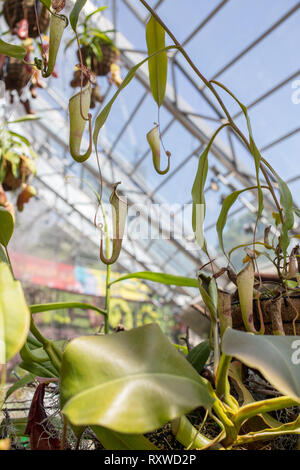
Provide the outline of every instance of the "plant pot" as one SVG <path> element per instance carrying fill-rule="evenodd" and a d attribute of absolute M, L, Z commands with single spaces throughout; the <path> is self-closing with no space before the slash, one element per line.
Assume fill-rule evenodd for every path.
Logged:
<path fill-rule="evenodd" d="M 87 57 L 90 56 L 91 58 L 91 65 L 90 67 L 92 72 L 93 72 L 98 76 L 106 76 L 110 72 L 110 68 L 113 63 L 115 63 L 119 56 L 119 53 L 115 47 L 109 44 L 101 44 L 102 58 L 101 63 L 96 55 L 92 51 L 91 55 L 89 52 L 90 50 L 89 46 L 82 46 L 81 48 L 82 58 L 85 65 L 87 65 Z M 77 52 L 78 57 L 79 59 L 79 55 Z"/>
<path fill-rule="evenodd" d="M 300 300 L 300 296 L 290 295 L 289 297 L 283 296 L 282 298 L 260 299 L 260 303 L 262 311 L 265 327 L 265 334 L 270 335 L 277 334 L 294 335 L 293 321 L 295 325 L 296 334 L 300 336 Z M 232 325 L 234 329 L 245 331 L 245 327 L 243 321 L 239 303 L 232 303 L 231 307 Z M 253 300 L 253 309 L 254 323 L 257 330 L 258 331 L 260 327 L 259 313 L 257 300 Z M 299 318 L 296 318 L 298 313 L 299 314 Z"/>
<path fill-rule="evenodd" d="M 35 9 L 35 0 L 5 0 L 3 10 L 5 19 L 8 24 L 11 31 L 13 33 L 18 23 L 23 19 L 27 19 L 28 23 L 28 37 L 35 38 L 39 36 L 39 33 L 36 20 Z M 40 31 L 42 34 L 46 31 L 49 25 L 50 19 L 50 14 L 46 7 L 39 2 L 37 2 L 37 9 Z"/>
<path fill-rule="evenodd" d="M 32 73 L 31 67 L 27 65 L 22 63 L 15 58 L 9 57 L 7 60 L 6 72 L 4 73 L 5 77 L 4 79 L 7 90 L 16 90 L 19 92 L 26 86 L 29 81 L 31 77 Z"/>
<path fill-rule="evenodd" d="M 6 172 L 4 180 L 2 183 L 3 188 L 5 191 L 9 191 L 18 189 L 21 185 L 27 181 L 31 173 L 31 171 L 23 160 L 21 160 L 19 167 L 18 177 L 15 177 L 13 173 L 12 172 L 12 168 L 11 163 L 7 161 Z"/>

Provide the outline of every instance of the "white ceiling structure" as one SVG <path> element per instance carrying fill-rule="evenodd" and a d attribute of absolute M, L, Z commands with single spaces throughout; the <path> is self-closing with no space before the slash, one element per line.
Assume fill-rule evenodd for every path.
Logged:
<path fill-rule="evenodd" d="M 169 220 L 165 210 L 155 214 L 151 220 L 154 237 L 128 237 L 124 240 L 121 254 L 116 269 L 126 272 L 143 271 L 158 271 L 193 277 L 207 258 L 192 241 L 190 195 L 199 155 L 224 117 L 216 102 L 179 54 L 172 51 L 169 55 L 169 68 L 167 92 L 160 114 L 162 133 L 166 147 L 172 151 L 171 170 L 165 176 L 155 175 L 145 136 L 156 119 L 157 111 L 150 94 L 147 64 L 138 70 L 136 77 L 118 98 L 104 127 L 100 132 L 99 151 L 104 187 L 104 201 L 108 200 L 112 182 L 121 181 L 120 190 L 130 205 L 128 223 L 132 228 L 142 221 L 148 225 L 148 214 L 142 211 L 151 204 L 174 204 L 174 226 L 178 228 L 184 219 L 185 225 L 185 238 L 175 235 L 169 237 Z M 291 182 L 291 190 L 297 189 L 300 175 L 297 165 L 299 149 L 299 121 L 300 107 L 292 103 L 293 82 L 300 76 L 298 55 L 289 49 L 291 44 L 297 44 L 300 14 L 300 2 L 276 0 L 252 1 L 247 0 L 197 1 L 158 0 L 149 2 L 163 18 L 200 67 L 202 60 L 205 75 L 210 79 L 214 78 L 224 82 L 248 107 L 263 155 L 279 170 L 283 169 L 283 177 Z M 42 116 L 41 120 L 21 125 L 22 130 L 31 140 L 39 156 L 37 177 L 38 195 L 35 215 L 47 211 L 57 214 L 57 223 L 79 243 L 84 240 L 87 252 L 94 252 L 98 258 L 100 235 L 93 222 L 98 202 L 86 181 L 99 191 L 99 179 L 95 153 L 83 165 L 73 161 L 68 151 L 68 101 L 74 91 L 69 85 L 74 66 L 77 62 L 75 49 L 64 52 L 62 47 L 58 60 L 59 79 L 50 78 L 33 103 L 36 114 Z M 253 164 L 247 151 L 229 129 L 216 138 L 210 151 L 207 196 L 207 238 L 211 252 L 216 264 L 221 266 L 224 261 L 217 247 L 217 241 L 214 229 L 222 197 L 234 189 L 255 185 L 255 173 Z M 105 30 L 116 29 L 114 40 L 121 53 L 120 60 L 123 78 L 128 69 L 146 57 L 144 29 L 149 15 L 138 0 L 110 0 L 106 2 L 88 0 L 82 14 L 89 13 L 106 3 L 109 8 L 101 14 L 93 16 L 94 26 Z M 155 297 L 162 303 L 170 302 L 179 308 L 198 294 L 196 289 L 161 286 L 149 283 Z M 232 220 L 250 212 L 256 214 L 256 194 L 250 194 L 240 199 L 230 216 Z M 99 84 L 106 100 L 93 111 L 93 121 L 101 108 L 117 89 L 102 78 Z M 267 225 L 274 206 L 266 194 L 263 223 Z M 238 108 L 225 97 L 238 125 L 245 126 Z M 33 217 L 28 204 L 22 217 Z M 17 103 L 12 110 L 19 115 L 24 112 Z M 288 54 L 291 58 L 287 64 L 279 65 Z M 66 31 L 65 43 L 71 33 Z M 139 218 L 134 210 L 138 204 Z M 69 0 L 69 11 L 74 0 Z M 281 160 L 287 155 L 286 165 Z M 88 146 L 86 137 L 83 148 Z M 300 203 L 297 195 L 295 204 Z"/>

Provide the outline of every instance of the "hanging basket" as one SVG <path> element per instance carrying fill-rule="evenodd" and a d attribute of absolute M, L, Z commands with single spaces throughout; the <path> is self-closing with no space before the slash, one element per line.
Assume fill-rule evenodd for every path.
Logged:
<path fill-rule="evenodd" d="M 266 335 L 276 335 L 281 334 L 290 335 L 294 335 L 294 330 L 293 325 L 295 325 L 296 334 L 300 336 L 300 296 L 291 295 L 288 297 L 285 295 L 280 298 L 260 299 L 260 303 L 264 321 Z M 245 331 L 245 327 L 243 321 L 239 303 L 233 303 L 231 307 L 232 327 L 238 330 Z M 253 300 L 253 310 L 254 324 L 258 332 L 260 328 L 260 324 L 258 306 L 257 300 Z"/>
<path fill-rule="evenodd" d="M 22 63 L 15 58 L 9 57 L 7 60 L 6 68 L 6 72 L 4 72 L 4 78 L 6 89 L 11 91 L 16 90 L 19 92 L 26 86 L 29 81 L 31 77 L 32 73 L 31 67 L 27 65 Z"/>
<path fill-rule="evenodd" d="M 93 52 L 90 55 L 90 50 L 89 46 L 82 46 L 81 48 L 82 58 L 85 65 L 88 66 L 87 57 L 90 56 L 91 58 L 91 63 L 90 67 L 92 72 L 93 72 L 98 76 L 106 76 L 110 72 L 110 68 L 112 64 L 116 62 L 119 56 L 118 50 L 113 46 L 109 44 L 102 44 L 100 45 L 102 53 L 102 58 L 101 62 Z M 79 59 L 79 55 L 77 51 L 77 53 Z"/>
<path fill-rule="evenodd" d="M 6 191 L 10 191 L 18 189 L 21 185 L 27 181 L 31 173 L 32 173 L 30 169 L 26 164 L 24 160 L 21 160 L 19 165 L 18 172 L 18 177 L 14 176 L 12 169 L 11 163 L 7 161 L 6 172 L 4 180 L 2 184 L 4 190 Z"/>
<path fill-rule="evenodd" d="M 8 24 L 12 34 L 18 23 L 23 19 L 27 19 L 28 23 L 28 37 L 35 38 L 39 36 L 39 33 L 36 20 L 35 7 L 35 0 L 5 0 L 3 11 L 5 19 Z M 39 2 L 37 2 L 37 9 L 40 31 L 42 34 L 46 31 L 49 25 L 50 19 L 50 13 L 46 7 Z"/>

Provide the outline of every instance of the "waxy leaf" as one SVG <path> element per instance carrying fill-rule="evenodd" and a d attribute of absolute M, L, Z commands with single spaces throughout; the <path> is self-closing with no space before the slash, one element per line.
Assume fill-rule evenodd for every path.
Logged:
<path fill-rule="evenodd" d="M 45 7 L 46 5 L 46 7 L 49 11 L 51 6 L 52 0 L 40 0 L 42 4 L 43 3 Z"/>
<path fill-rule="evenodd" d="M 213 135 L 207 145 L 205 149 L 199 158 L 198 168 L 191 192 L 192 196 L 193 203 L 192 216 L 192 225 L 196 240 L 201 249 L 205 243 L 203 231 L 203 227 L 205 215 L 205 204 L 204 189 L 207 176 L 208 168 L 208 156 L 209 152 L 214 140 L 217 135 L 228 123 L 226 123 L 219 127 Z"/>
<path fill-rule="evenodd" d="M 255 335 L 235 330 L 228 328 L 223 335 L 222 346 L 222 350 L 224 354 L 235 357 L 250 367 L 259 370 L 270 383 L 283 394 L 300 402 L 300 336 L 279 336 Z"/>
<path fill-rule="evenodd" d="M 110 450 L 157 450 L 159 449 L 141 434 L 130 434 L 118 433 L 103 427 L 99 426 L 92 426 L 92 429 L 101 443 L 105 449 Z"/>
<path fill-rule="evenodd" d="M 0 54 L 11 57 L 13 57 L 21 61 L 23 61 L 26 55 L 26 50 L 23 46 L 19 46 L 7 43 L 4 41 L 0 39 Z"/>
<path fill-rule="evenodd" d="M 216 228 L 218 235 L 219 243 L 220 247 L 225 255 L 226 256 L 223 239 L 223 232 L 227 219 L 228 212 L 239 196 L 242 193 L 246 191 L 252 190 L 258 188 L 255 186 L 253 187 L 245 188 L 241 190 L 235 191 L 230 194 L 224 199 L 220 213 L 217 221 Z"/>
<path fill-rule="evenodd" d="M 81 337 L 74 340 L 68 345 L 63 356 L 61 372 L 61 405 L 63 413 L 73 425 L 99 425 L 121 433 L 134 434 L 146 433 L 153 430 L 199 406 L 210 408 L 214 401 L 209 383 L 200 376 L 188 362 L 174 347 L 162 332 L 157 324 L 151 324 L 128 331 L 100 336 Z"/>
<path fill-rule="evenodd" d="M 171 285 L 190 287 L 198 287 L 198 281 L 195 279 L 163 273 L 153 272 L 148 271 L 146 272 L 138 272 L 126 275 L 119 278 L 111 282 L 110 285 L 129 279 L 143 279 L 162 284 Z"/>
<path fill-rule="evenodd" d="M 0 261 L 0 290 L 1 294 L 0 299 L 0 364 L 4 364 L 17 354 L 24 344 L 29 330 L 30 322 L 30 314 L 27 306 L 22 288 L 19 282 L 14 280 L 9 266 L 6 262 Z"/>
<path fill-rule="evenodd" d="M 7 210 L 4 207 L 0 206 L 0 242 L 3 246 L 7 247 L 13 233 L 14 227 L 14 219 L 11 213 Z"/>
<path fill-rule="evenodd" d="M 209 340 L 204 340 L 206 341 L 203 341 L 192 349 L 191 350 L 186 357 L 186 358 L 192 365 L 197 371 L 200 375 L 209 357 L 211 349 Z"/>
<path fill-rule="evenodd" d="M 74 160 L 78 162 L 82 162 L 88 159 L 91 153 L 92 149 L 92 145 L 91 141 L 87 151 L 82 155 L 80 153 L 81 142 L 85 129 L 89 111 L 91 99 L 91 93 L 92 89 L 90 83 L 80 91 L 71 97 L 69 101 L 70 130 L 69 144 L 70 146 L 70 152 Z"/>
<path fill-rule="evenodd" d="M 148 51 L 148 57 L 161 50 L 164 50 L 148 60 L 148 64 L 150 85 L 153 97 L 159 107 L 161 105 L 164 99 L 166 89 L 167 77 L 167 54 L 165 50 L 165 30 L 152 15 L 151 16 L 146 26 L 146 39 Z"/>
<path fill-rule="evenodd" d="M 70 14 L 69 18 L 72 29 L 73 29 L 75 33 L 76 31 L 78 21 L 79 15 L 87 0 L 76 0 L 76 2 Z"/>

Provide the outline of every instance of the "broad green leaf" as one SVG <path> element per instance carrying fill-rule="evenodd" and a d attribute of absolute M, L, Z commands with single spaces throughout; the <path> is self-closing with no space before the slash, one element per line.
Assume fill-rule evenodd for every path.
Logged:
<path fill-rule="evenodd" d="M 162 284 L 171 285 L 190 287 L 198 287 L 198 282 L 196 279 L 179 276 L 163 273 L 147 271 L 148 272 L 138 272 L 126 275 L 123 276 L 111 282 L 110 285 L 129 279 L 143 279 Z"/>
<path fill-rule="evenodd" d="M 103 446 L 107 450 L 157 450 L 159 449 L 141 434 L 128 434 L 118 433 L 103 427 L 99 426 L 92 426 L 92 429 Z"/>
<path fill-rule="evenodd" d="M 192 349 L 191 350 L 186 357 L 186 358 L 192 365 L 197 371 L 200 375 L 209 357 L 211 349 L 209 340 L 205 340 L 200 343 Z"/>
<path fill-rule="evenodd" d="M 215 138 L 222 129 L 230 124 L 226 123 L 221 125 L 213 135 L 207 145 L 205 149 L 199 158 L 198 168 L 196 174 L 191 193 L 193 202 L 192 217 L 192 225 L 196 240 L 201 249 L 203 247 L 205 242 L 204 240 L 203 227 L 205 215 L 205 204 L 204 189 L 207 176 L 208 168 L 208 154 Z"/>
<path fill-rule="evenodd" d="M 235 357 L 250 367 L 259 370 L 270 383 L 283 394 L 300 402 L 300 336 L 278 336 L 258 335 L 242 332 L 228 328 L 224 334 L 222 344 L 222 350 L 224 354 Z"/>
<path fill-rule="evenodd" d="M 85 130 L 90 106 L 92 89 L 90 84 L 87 84 L 83 89 L 71 97 L 69 101 L 69 108 L 70 130 L 69 143 L 71 156 L 78 162 L 82 162 L 88 159 L 91 154 L 92 148 L 92 143 L 91 141 L 88 150 L 82 155 L 80 154 L 80 150 L 82 138 Z"/>
<path fill-rule="evenodd" d="M 3 246 L 7 247 L 8 244 L 10 240 L 14 230 L 14 219 L 11 213 L 7 210 L 4 207 L 0 206 L 0 242 Z"/>
<path fill-rule="evenodd" d="M 288 233 L 293 227 L 294 223 L 294 216 L 293 199 L 290 191 L 287 184 L 277 175 L 277 180 L 279 188 L 280 194 L 280 202 L 283 209 L 284 219 L 284 223 L 282 224 L 281 245 L 282 250 L 285 257 L 286 255 L 287 249 L 289 245 L 290 241 Z"/>
<path fill-rule="evenodd" d="M 168 65 L 167 60 L 167 54 L 165 50 L 165 30 L 151 14 L 151 16 L 146 26 L 146 39 L 148 51 L 148 57 L 161 50 L 163 51 L 148 60 L 149 77 L 152 94 L 154 99 L 159 107 L 160 107 L 164 99 L 166 89 L 167 77 L 167 69 Z"/>
<path fill-rule="evenodd" d="M 50 27 L 49 50 L 49 56 L 48 60 L 47 69 L 42 71 L 43 78 L 49 77 L 52 73 L 54 69 L 58 52 L 62 38 L 63 32 L 67 25 L 67 18 L 63 15 L 51 14 L 50 21 Z"/>
<path fill-rule="evenodd" d="M 122 83 L 114 95 L 111 99 L 99 114 L 96 119 L 95 123 L 93 136 L 94 146 L 97 147 L 98 136 L 101 129 L 105 123 L 107 119 L 113 104 L 120 93 L 131 81 L 134 77 L 138 69 L 151 58 L 158 54 L 159 54 L 163 51 L 159 51 L 146 58 L 136 65 L 131 68 L 124 79 Z M 172 49 L 178 49 L 178 46 L 167 46 L 164 50 L 166 51 Z"/>
<path fill-rule="evenodd" d="M 121 433 L 132 434 L 142 434 L 153 430 L 199 406 L 210 407 L 214 401 L 209 383 L 201 377 L 188 362 L 174 347 L 162 332 L 157 324 L 151 324 L 124 332 L 100 336 L 81 337 L 74 340 L 68 345 L 63 356 L 61 372 L 61 405 L 63 413 L 73 425 L 99 425 Z"/>
<path fill-rule="evenodd" d="M 7 43 L 4 41 L 0 39 L 0 54 L 11 57 L 13 57 L 21 61 L 23 61 L 26 55 L 26 50 L 23 46 L 19 46 Z"/>
<path fill-rule="evenodd" d="M 75 33 L 76 31 L 78 21 L 79 15 L 87 0 L 76 0 L 76 2 L 70 14 L 69 19 L 72 29 L 73 29 Z"/>
<path fill-rule="evenodd" d="M 248 113 L 247 107 L 237 99 L 235 95 L 225 86 L 222 83 L 212 80 L 212 83 L 216 84 L 227 92 L 238 104 L 242 110 L 246 120 L 249 136 L 249 141 L 250 151 L 254 159 L 255 165 L 257 185 L 258 195 L 258 206 L 257 219 L 261 216 L 263 209 L 263 195 L 260 182 L 259 173 L 260 169 L 261 157 L 260 153 L 254 141 L 253 136 L 250 119 Z"/>
<path fill-rule="evenodd" d="M 5 400 L 7 400 L 12 393 L 21 388 L 34 381 L 35 377 L 35 375 L 34 375 L 30 373 L 27 374 L 16 382 L 8 389 L 6 393 Z"/>
<path fill-rule="evenodd" d="M 55 303 L 38 304 L 29 306 L 30 311 L 32 314 L 61 309 L 69 308 L 73 308 L 86 309 L 93 310 L 100 314 L 105 315 L 106 313 L 105 311 L 91 304 L 89 304 L 78 302 L 59 302 L 57 303 L 53 302 Z"/>
<path fill-rule="evenodd" d="M 38 120 L 40 119 L 40 116 L 32 115 L 33 114 L 28 114 L 18 118 L 11 121 L 8 121 L 7 124 L 19 123 L 22 122 Z"/>
<path fill-rule="evenodd" d="M 17 354 L 24 344 L 28 334 L 30 323 L 30 314 L 27 306 L 22 288 L 19 282 L 14 280 L 10 268 L 6 263 L 1 261 L 0 264 L 0 325 L 0 364 L 4 364 Z"/>

